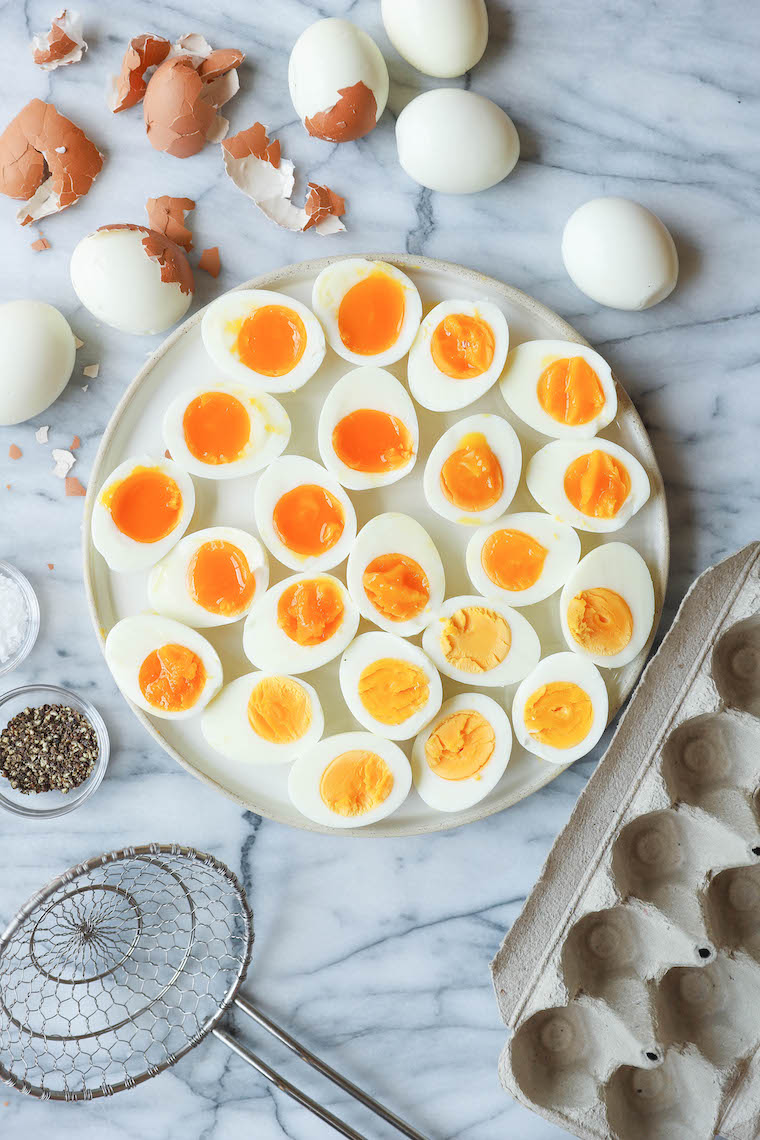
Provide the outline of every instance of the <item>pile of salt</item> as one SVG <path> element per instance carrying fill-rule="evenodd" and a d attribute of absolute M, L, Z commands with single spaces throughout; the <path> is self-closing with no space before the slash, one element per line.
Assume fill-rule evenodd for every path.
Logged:
<path fill-rule="evenodd" d="M 16 651 L 22 643 L 26 633 L 29 617 L 26 600 L 22 591 L 18 584 L 7 576 L 0 574 L 0 664 L 5 663 Z"/>

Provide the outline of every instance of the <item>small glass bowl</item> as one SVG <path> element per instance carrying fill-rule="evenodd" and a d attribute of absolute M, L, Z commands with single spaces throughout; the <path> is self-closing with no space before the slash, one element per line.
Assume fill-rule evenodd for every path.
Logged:
<path fill-rule="evenodd" d="M 26 634 L 16 651 L 4 662 L 0 663 L 0 678 L 15 669 L 28 655 L 36 642 L 40 627 L 40 612 L 38 600 L 35 591 L 26 577 L 14 566 L 4 560 L 0 560 L 0 576 L 6 576 L 17 584 L 21 590 L 27 607 L 28 618 Z"/>
<path fill-rule="evenodd" d="M 22 793 L 12 788 L 4 777 L 0 777 L 0 807 L 19 816 L 49 819 L 65 815 L 79 807 L 97 790 L 104 776 L 109 760 L 109 738 L 105 723 L 97 710 L 89 701 L 62 687 L 51 685 L 34 684 L 15 688 L 0 697 L 0 732 L 4 729 L 12 717 L 28 707 L 38 707 L 45 704 L 62 704 L 78 710 L 91 724 L 96 734 L 98 745 L 98 755 L 91 773 L 83 783 L 66 793 L 55 790 L 37 793 Z"/>

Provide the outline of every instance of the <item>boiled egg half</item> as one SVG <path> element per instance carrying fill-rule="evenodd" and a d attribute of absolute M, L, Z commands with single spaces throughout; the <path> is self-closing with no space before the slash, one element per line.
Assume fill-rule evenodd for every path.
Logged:
<path fill-rule="evenodd" d="M 289 773 L 288 788 L 291 801 L 304 816 L 321 825 L 337 828 L 364 826 L 378 822 L 399 808 L 408 795 L 411 785 L 411 771 L 408 760 L 397 744 L 367 732 L 350 732 L 326 738 L 305 755 L 295 761 Z"/>
<path fill-rule="evenodd" d="M 541 651 L 539 638 L 526 618 L 501 602 L 474 596 L 460 596 L 446 600 L 423 634 L 421 647 L 441 672 L 456 681 L 487 687 L 505 686 L 521 680 L 539 661 Z"/>
<path fill-rule="evenodd" d="M 419 733 L 413 745 L 411 761 L 414 785 L 424 801 L 436 811 L 452 812 L 469 808 L 489 794 L 503 775 L 511 754 L 512 734 L 506 713 L 493 699 L 480 693 L 462 693 L 445 702 L 430 724 Z"/>
<path fill-rule="evenodd" d="M 470 404 L 485 394 L 500 377 L 507 357 L 509 335 L 507 322 L 501 310 L 494 303 L 451 300 L 438 303 L 423 320 L 409 354 L 408 375 L 410 390 L 419 404 L 433 411 L 457 410 Z"/>
<path fill-rule="evenodd" d="M 340 662 L 339 679 L 342 693 L 351 713 L 367 729 L 389 739 L 402 740 L 412 738 L 435 714 L 441 705 L 442 687 L 438 672 L 422 650 L 399 637 L 385 632 L 369 632 L 358 637 L 347 648 Z"/>
<path fill-rule="evenodd" d="M 537 431 L 556 438 L 591 438 L 614 419 L 617 412 L 617 393 L 610 367 L 596 351 L 581 344 L 556 340 L 526 341 L 510 351 L 500 386 L 501 393 L 506 403 L 521 420 Z"/>
<path fill-rule="evenodd" d="M 620 529 L 649 500 L 650 484 L 645 470 L 636 458 L 620 446 L 603 439 L 588 441 L 553 441 L 536 452 L 528 463 L 526 478 L 529 491 L 543 509 L 578 529 L 596 532 L 608 532 Z"/>
<path fill-rule="evenodd" d="M 335 261 L 319 273 L 313 286 L 312 305 L 325 329 L 330 346 L 343 358 L 356 365 L 369 364 L 385 366 L 401 359 L 409 350 L 419 327 L 422 313 L 422 306 L 418 290 L 409 277 L 390 263 L 357 258 Z"/>
<path fill-rule="evenodd" d="M 464 525 L 481 525 L 496 519 L 506 511 L 516 492 L 521 473 L 522 455 L 518 437 L 509 423 L 501 417 L 485 413 L 471 416 L 460 421 L 444 432 L 431 451 L 424 472 L 423 489 L 429 506 L 442 517 Z"/>
<path fill-rule="evenodd" d="M 317 692 L 307 682 L 283 674 L 251 672 L 225 685 L 204 712 L 201 722 L 203 736 L 211 747 L 229 759 L 251 765 L 290 763 L 295 757 L 311 749 L 320 740 L 324 727 L 324 716 Z"/>
<path fill-rule="evenodd" d="M 577 533 L 569 524 L 563 523 L 542 512 L 524 512 L 504 516 L 496 522 L 480 528 L 474 533 L 467 546 L 466 563 L 468 574 L 475 589 L 484 596 L 501 600 L 512 606 L 527 606 L 543 600 L 562 587 L 580 558 L 581 544 Z"/>
<path fill-rule="evenodd" d="M 600 739 L 608 720 L 608 693 L 600 673 L 593 663 L 569 652 L 562 652 L 545 657 L 522 682 L 515 693 L 512 709 L 512 724 L 519 743 L 529 752 L 549 762 L 562 765 L 575 761 L 588 753 Z"/>
<path fill-rule="evenodd" d="M 301 674 L 320 667 L 340 655 L 355 636 L 359 621 L 359 614 L 345 587 L 338 579 L 326 574 L 316 575 L 294 575 L 274 585 L 250 611 L 243 630 L 243 649 L 249 660 L 258 668 L 268 671 Z"/>

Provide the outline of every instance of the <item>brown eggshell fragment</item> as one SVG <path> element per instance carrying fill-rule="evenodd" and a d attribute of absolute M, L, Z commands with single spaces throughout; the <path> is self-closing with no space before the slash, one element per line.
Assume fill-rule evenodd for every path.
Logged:
<path fill-rule="evenodd" d="M 45 251 L 51 248 L 49 243 L 43 236 L 30 243 L 32 249 L 37 252 Z"/>
<path fill-rule="evenodd" d="M 183 159 L 199 152 L 207 141 L 218 141 L 226 135 L 229 123 L 217 111 L 237 92 L 239 85 L 236 70 L 244 58 L 243 52 L 232 49 L 212 51 L 201 37 L 183 37 L 178 46 L 195 41 L 201 49 L 194 54 L 172 55 L 158 67 L 149 81 L 144 100 L 144 114 L 148 138 L 154 148 Z"/>
<path fill-rule="evenodd" d="M 361 81 L 339 90 L 340 99 L 331 107 L 304 119 L 304 125 L 309 134 L 318 138 L 336 143 L 356 140 L 366 135 L 375 127 L 377 120 L 377 102 L 371 89 Z"/>
<path fill-rule="evenodd" d="M 86 490 L 78 478 L 73 476 L 67 476 L 65 479 L 65 495 L 69 497 L 81 497 L 86 495 Z"/>
<path fill-rule="evenodd" d="M 211 247 L 203 250 L 198 263 L 198 267 L 210 275 L 214 278 L 218 278 L 221 268 L 221 261 L 218 247 Z"/>
<path fill-rule="evenodd" d="M 149 198 L 146 203 L 146 210 L 150 228 L 165 235 L 188 252 L 193 248 L 192 233 L 185 223 L 185 215 L 195 208 L 195 202 L 188 198 L 178 198 L 164 195 L 157 198 Z"/>
<path fill-rule="evenodd" d="M 53 70 L 58 67 L 80 61 L 88 46 L 83 37 L 82 20 L 78 12 L 64 9 L 59 15 L 53 18 L 51 28 L 46 37 L 36 35 L 32 42 L 33 59 L 35 64 L 46 70 Z"/>
<path fill-rule="evenodd" d="M 345 200 L 340 196 L 336 194 L 326 186 L 310 182 L 308 185 L 309 189 L 305 203 L 305 211 L 309 218 L 303 230 L 317 226 L 329 216 L 340 217 L 345 213 Z"/>
<path fill-rule="evenodd" d="M 21 458 L 23 453 L 22 451 L 16 444 L 12 443 L 9 447 L 8 455 L 10 459 L 17 460 Z"/>
<path fill-rule="evenodd" d="M 128 229 L 143 233 L 142 244 L 148 256 L 157 261 L 160 267 L 162 281 L 178 284 L 181 292 L 185 294 L 194 292 L 194 280 L 190 263 L 184 250 L 165 235 L 143 226 L 128 224 L 113 224 L 99 227 L 99 231 L 110 231 Z"/>
<path fill-rule="evenodd" d="M 109 108 L 116 113 L 135 105 L 143 99 L 148 83 L 145 76 L 148 69 L 157 66 L 165 60 L 171 49 L 170 41 L 163 37 L 147 34 L 132 39 L 124 55 L 119 75 L 111 78 L 111 90 L 108 101 Z"/>

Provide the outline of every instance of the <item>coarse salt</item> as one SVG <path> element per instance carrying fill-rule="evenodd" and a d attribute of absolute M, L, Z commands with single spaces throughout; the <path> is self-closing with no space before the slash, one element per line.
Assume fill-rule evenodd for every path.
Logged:
<path fill-rule="evenodd" d="M 29 617 L 26 601 L 21 589 L 16 582 L 4 575 L 0 575 L 0 664 L 4 664 L 17 650 L 22 643 L 28 627 Z"/>

